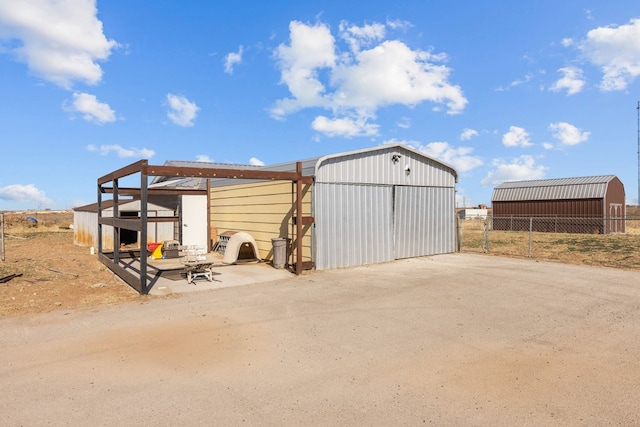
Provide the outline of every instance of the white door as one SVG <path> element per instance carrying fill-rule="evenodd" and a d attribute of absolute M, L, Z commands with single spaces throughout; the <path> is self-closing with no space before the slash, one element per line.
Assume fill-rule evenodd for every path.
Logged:
<path fill-rule="evenodd" d="M 207 199 L 206 195 L 182 195 L 182 208 L 181 227 L 182 245 L 186 246 L 193 245 L 209 250 L 208 244 L 207 227 Z"/>

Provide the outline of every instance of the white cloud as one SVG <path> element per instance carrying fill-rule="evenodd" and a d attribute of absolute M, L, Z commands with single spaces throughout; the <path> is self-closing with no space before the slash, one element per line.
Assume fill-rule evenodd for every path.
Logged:
<path fill-rule="evenodd" d="M 523 77 L 525 78 L 515 80 L 512 82 L 510 84 L 511 87 L 516 87 L 526 83 L 530 82 L 533 78 L 534 77 L 532 73 L 528 73 Z"/>
<path fill-rule="evenodd" d="M 96 84 L 102 79 L 102 70 L 98 62 L 106 60 L 118 45 L 116 41 L 107 39 L 103 32 L 102 22 L 97 18 L 96 0 L 22 0 L 18 1 L 0 1 L 0 39 L 12 41 L 9 50 L 20 62 L 24 62 L 32 73 L 69 90 L 77 80 L 89 84 Z"/>
<path fill-rule="evenodd" d="M 467 172 L 483 164 L 482 160 L 478 157 L 472 156 L 473 148 L 469 147 L 454 147 L 445 142 L 434 142 L 423 145 L 416 141 L 400 141 L 393 139 L 384 143 L 401 143 L 410 147 L 431 157 L 441 161 L 454 167 L 458 172 L 462 173 Z"/>
<path fill-rule="evenodd" d="M 107 155 L 114 151 L 120 158 L 137 157 L 147 159 L 152 157 L 156 154 L 154 150 L 144 148 L 140 149 L 136 148 L 125 148 L 119 145 L 102 145 L 98 147 L 94 145 L 88 145 L 86 150 L 93 152 L 97 152 L 102 155 Z"/>
<path fill-rule="evenodd" d="M 354 25 L 350 25 L 347 21 L 342 21 L 339 26 L 340 35 L 349 45 L 352 52 L 359 52 L 362 46 L 369 46 L 385 37 L 386 29 L 385 25 L 377 23 L 365 25 L 361 27 Z"/>
<path fill-rule="evenodd" d="M 570 38 L 563 38 L 561 42 L 562 46 L 567 47 L 569 47 L 573 45 L 574 44 L 574 40 Z"/>
<path fill-rule="evenodd" d="M 338 87 L 332 99 L 333 107 L 357 110 L 361 109 L 373 113 L 382 106 L 397 104 L 414 106 L 426 101 L 447 105 L 449 114 L 461 113 L 468 101 L 462 94 L 460 87 L 449 84 L 448 79 L 451 70 L 444 65 L 436 63 L 442 60 L 442 56 L 418 50 L 412 50 L 402 42 L 393 39 L 382 43 L 371 49 L 360 52 L 354 58 L 356 64 L 341 63 L 333 71 L 331 82 Z"/>
<path fill-rule="evenodd" d="M 201 154 L 196 156 L 196 161 L 198 162 L 202 162 L 213 163 L 213 162 L 208 155 Z"/>
<path fill-rule="evenodd" d="M 549 90 L 556 92 L 563 90 L 567 90 L 567 95 L 573 95 L 580 92 L 583 88 L 585 84 L 582 70 L 576 67 L 565 67 L 559 69 L 558 72 L 562 73 L 564 76 L 551 86 Z"/>
<path fill-rule="evenodd" d="M 63 109 L 69 112 L 82 114 L 83 119 L 87 121 L 99 124 L 111 123 L 116 120 L 115 112 L 111 109 L 109 105 L 98 101 L 95 95 L 84 93 L 74 93 L 71 105 L 67 104 L 63 105 Z"/>
<path fill-rule="evenodd" d="M 272 116 L 281 117 L 302 108 L 327 105 L 323 98 L 324 86 L 318 79 L 318 69 L 333 67 L 336 59 L 334 48 L 334 39 L 328 27 L 322 23 L 314 26 L 309 26 L 297 21 L 292 21 L 289 26 L 290 32 L 290 45 L 280 44 L 276 50 L 275 55 L 281 69 L 281 82 L 286 84 L 293 98 L 289 98 L 278 100 L 272 110 Z"/>
<path fill-rule="evenodd" d="M 552 150 L 554 147 L 553 143 L 545 142 L 542 144 L 545 150 Z"/>
<path fill-rule="evenodd" d="M 249 161 L 250 166 L 251 165 L 258 166 L 262 166 L 266 165 L 262 161 L 255 157 L 251 157 Z"/>
<path fill-rule="evenodd" d="M 523 128 L 515 126 L 510 126 L 509 131 L 503 135 L 502 142 L 507 147 L 516 147 L 518 146 L 523 147 L 527 147 L 533 145 L 529 140 L 529 135 L 527 131 Z"/>
<path fill-rule="evenodd" d="M 328 26 L 321 23 L 309 25 L 294 20 L 290 25 L 290 43 L 279 45 L 274 54 L 281 72 L 281 82 L 287 86 L 291 96 L 277 100 L 269 111 L 274 118 L 282 118 L 301 109 L 310 108 L 321 108 L 332 110 L 333 119 L 322 118 L 314 127 L 327 125 L 327 130 L 335 134 L 335 126 L 364 123 L 375 117 L 377 110 L 384 106 L 398 104 L 412 107 L 426 101 L 446 105 L 448 114 L 459 114 L 468 103 L 460 87 L 449 83 L 450 69 L 442 63 L 447 59 L 446 55 L 411 49 L 399 40 L 384 40 L 386 25 L 375 23 L 359 27 L 344 22 L 340 23 L 340 35 L 349 48 L 341 52 Z M 349 135 L 371 135 L 372 129 L 368 127 L 362 131 L 342 131 Z"/>
<path fill-rule="evenodd" d="M 40 190 L 33 184 L 22 185 L 18 184 L 15 184 L 0 188 L 0 199 L 17 202 L 33 202 L 42 205 L 51 205 L 52 201 L 47 197 L 44 191 Z"/>
<path fill-rule="evenodd" d="M 585 57 L 594 65 L 600 67 L 603 73 L 603 78 L 599 87 L 604 91 L 624 90 L 634 79 L 640 75 L 640 18 L 633 18 L 628 24 L 617 26 L 599 27 L 589 31 L 585 39 L 581 41 L 580 48 Z"/>
<path fill-rule="evenodd" d="M 356 136 L 376 136 L 378 133 L 379 125 L 368 123 L 366 119 L 362 118 L 353 119 L 345 117 L 346 118 L 330 119 L 324 116 L 317 116 L 312 123 L 312 128 L 316 131 L 324 134 L 330 137 L 340 136 L 350 138 Z"/>
<path fill-rule="evenodd" d="M 225 72 L 229 74 L 233 74 L 234 69 L 235 65 L 242 63 L 243 47 L 244 46 L 240 46 L 238 52 L 231 52 L 225 56 L 225 63 L 224 68 Z"/>
<path fill-rule="evenodd" d="M 544 178 L 546 168 L 541 165 L 537 165 L 534 158 L 528 155 L 524 155 L 511 160 L 511 162 L 507 163 L 500 159 L 493 160 L 494 169 L 481 181 L 481 185 L 488 186 L 497 185 L 507 181 L 531 180 Z"/>
<path fill-rule="evenodd" d="M 576 145 L 587 140 L 590 136 L 590 132 L 583 131 L 580 129 L 568 123 L 564 122 L 560 122 L 556 123 L 551 123 L 548 128 L 552 131 L 555 138 L 565 145 Z"/>
<path fill-rule="evenodd" d="M 500 87 L 496 90 L 501 91 L 505 91 L 511 88 L 519 86 L 525 84 L 529 82 L 533 79 L 534 75 L 532 73 L 528 73 L 521 79 L 517 79 L 511 82 L 508 87 Z"/>
<path fill-rule="evenodd" d="M 190 101 L 185 97 L 169 93 L 167 96 L 167 100 L 169 104 L 169 110 L 167 114 L 168 118 L 176 125 L 184 127 L 189 127 L 193 126 L 198 112 L 200 108 L 195 103 Z"/>
<path fill-rule="evenodd" d="M 411 22 L 402 20 L 395 19 L 397 20 L 387 20 L 386 25 L 390 28 L 396 30 L 394 29 L 406 30 L 414 26 Z"/>
<path fill-rule="evenodd" d="M 476 130 L 468 128 L 465 128 L 461 134 L 460 136 L 460 140 L 464 141 L 466 140 L 470 140 L 472 137 L 477 136 L 478 136 L 478 132 Z"/>
<path fill-rule="evenodd" d="M 411 127 L 411 119 L 407 117 L 403 117 L 397 122 L 397 126 L 403 129 L 407 129 Z"/>

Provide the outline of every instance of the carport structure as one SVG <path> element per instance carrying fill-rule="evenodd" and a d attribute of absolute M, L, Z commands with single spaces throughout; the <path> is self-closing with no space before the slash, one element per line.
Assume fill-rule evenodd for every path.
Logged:
<path fill-rule="evenodd" d="M 206 193 L 209 198 L 211 179 L 241 179 L 275 181 L 290 181 L 292 185 L 292 211 L 294 215 L 294 244 L 296 254 L 293 269 L 296 274 L 301 274 L 304 269 L 312 266 L 302 262 L 302 239 L 304 231 L 303 225 L 308 225 L 314 223 L 314 218 L 310 216 L 303 216 L 302 202 L 304 185 L 313 183 L 315 177 L 302 175 L 302 162 L 297 162 L 295 171 L 277 171 L 245 169 L 182 167 L 149 165 L 147 160 L 141 160 L 105 175 L 97 179 L 98 243 L 98 257 L 101 262 L 142 295 L 149 292 L 147 259 L 149 255 L 147 247 L 147 225 L 151 222 L 180 222 L 179 216 L 153 217 L 148 216 L 148 199 L 150 195 L 177 195 Z M 207 190 L 164 188 L 149 188 L 149 177 L 194 177 L 207 179 Z M 141 203 L 139 217 L 122 217 L 117 209 L 121 196 L 137 198 Z M 122 250 L 120 246 L 122 229 L 140 232 L 140 250 Z M 103 252 L 102 226 L 111 226 L 113 231 L 113 253 Z M 109 217 L 102 216 L 105 194 L 111 194 L 113 203 L 113 216 Z M 125 179 L 134 179 L 138 174 L 140 186 L 134 187 L 121 187 L 119 181 Z M 139 259 L 139 274 L 133 273 L 129 267 L 134 259 Z"/>

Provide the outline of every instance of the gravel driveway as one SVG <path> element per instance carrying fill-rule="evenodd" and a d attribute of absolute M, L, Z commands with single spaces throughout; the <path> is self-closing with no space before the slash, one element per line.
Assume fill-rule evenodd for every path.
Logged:
<path fill-rule="evenodd" d="M 60 311 L 38 316 L 0 319 L 0 393 L 3 397 L 0 425 L 157 425 L 421 425 L 640 425 L 640 272 L 464 254 L 455 254 L 404 260 L 362 268 L 315 272 L 284 280 L 164 297 L 88 310 Z"/>

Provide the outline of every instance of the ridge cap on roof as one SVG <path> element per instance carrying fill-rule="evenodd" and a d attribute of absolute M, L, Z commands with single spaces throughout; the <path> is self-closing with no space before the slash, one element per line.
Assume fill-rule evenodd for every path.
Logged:
<path fill-rule="evenodd" d="M 520 184 L 522 185 L 532 183 L 548 183 L 548 185 L 542 185 L 551 187 L 554 186 L 577 185 L 585 185 L 592 184 L 595 182 L 600 182 L 602 183 L 611 181 L 617 175 L 603 175 L 583 176 L 575 177 L 551 178 L 528 180 L 522 180 L 506 181 L 496 186 L 495 189 L 504 188 L 503 186 L 517 187 L 515 184 Z M 581 180 L 588 180 L 588 182 L 575 182 Z"/>

